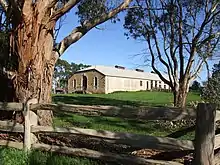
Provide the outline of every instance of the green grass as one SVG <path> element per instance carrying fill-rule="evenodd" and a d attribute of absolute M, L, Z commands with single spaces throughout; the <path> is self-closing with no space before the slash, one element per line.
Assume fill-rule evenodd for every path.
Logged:
<path fill-rule="evenodd" d="M 144 134 L 157 136 L 161 136 L 168 135 L 172 130 L 161 128 L 159 124 L 153 121 L 140 121 L 134 120 L 122 119 L 115 117 L 102 117 L 96 116 L 98 117 L 90 116 L 82 116 L 69 113 L 63 113 L 62 115 L 58 114 L 54 114 L 57 116 L 54 120 L 54 124 L 57 126 L 65 127 L 69 127 L 73 126 L 77 127 L 94 129 L 99 130 L 107 130 L 117 132 L 127 132 L 140 134 Z"/>
<path fill-rule="evenodd" d="M 84 128 L 89 128 L 99 130 L 108 130 L 118 132 L 126 132 L 149 135 L 160 136 L 166 136 L 178 129 L 170 129 L 161 127 L 159 123 L 152 121 L 140 121 L 134 120 L 122 119 L 115 117 L 96 117 L 82 116 L 69 113 L 55 113 L 54 124 L 55 126 L 70 127 L 72 126 Z M 173 97 L 171 93 L 161 92 L 120 92 L 118 93 L 109 94 L 103 95 L 105 94 L 82 95 L 78 94 L 60 95 L 54 95 L 52 100 L 56 103 L 76 104 L 87 105 L 109 105 L 120 106 L 124 105 L 143 106 L 166 106 L 172 104 Z M 28 155 L 21 151 L 13 149 L 0 148 L 0 165 L 71 165 L 101 165 L 106 163 L 101 162 L 88 159 L 71 157 L 66 156 L 62 155 L 57 155 L 47 152 L 33 151 Z M 189 93 L 187 100 L 187 104 L 191 101 L 199 101 L 200 99 L 199 95 L 194 93 Z M 180 138 L 181 139 L 192 139 L 194 134 L 191 131 L 190 133 Z"/>
<path fill-rule="evenodd" d="M 99 130 L 106 130 L 118 132 L 127 132 L 141 134 L 159 136 L 166 136 L 171 133 L 179 129 L 180 128 L 167 129 L 162 127 L 158 122 L 150 121 L 140 121 L 134 120 L 122 119 L 115 117 L 110 117 L 96 116 L 98 117 L 76 115 L 71 113 L 65 113 L 55 113 L 54 124 L 55 126 L 70 127 L 72 126 L 84 128 L 89 128 Z M 162 92 L 147 92 L 121 92 L 109 94 L 94 94 L 90 95 L 80 94 L 56 95 L 53 96 L 53 101 L 56 103 L 76 104 L 89 105 L 110 105 L 119 106 L 123 105 L 144 106 L 162 106 L 171 105 L 173 98 L 172 93 Z M 199 94 L 193 93 L 189 93 L 187 99 L 187 103 L 194 101 L 199 101 L 200 99 Z M 181 138 L 182 139 L 192 139 L 192 134 L 191 133 Z"/>
<path fill-rule="evenodd" d="M 78 158 L 70 157 L 62 155 L 58 155 L 48 152 L 33 151 L 27 155 L 25 152 L 21 151 L 16 149 L 0 148 L 0 165 L 101 165 L 105 164 L 100 161 L 96 161 L 88 159 L 82 158 Z"/>
<path fill-rule="evenodd" d="M 152 92 L 142 91 L 140 92 L 120 92 L 108 94 L 75 94 L 55 95 L 53 97 L 53 101 L 56 103 L 60 103 L 58 102 L 69 104 L 92 105 L 108 105 L 119 106 L 124 105 L 145 106 L 167 106 L 172 105 L 173 101 L 173 97 L 172 93 L 164 92 Z M 192 101 L 196 101 L 201 100 L 199 94 L 193 93 L 189 93 L 188 97 L 187 98 L 187 104 Z"/>

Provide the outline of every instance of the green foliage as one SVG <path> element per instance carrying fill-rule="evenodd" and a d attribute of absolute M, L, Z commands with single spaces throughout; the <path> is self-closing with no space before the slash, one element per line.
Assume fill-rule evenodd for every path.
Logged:
<path fill-rule="evenodd" d="M 212 103 L 220 104 L 220 94 L 219 96 L 220 90 L 220 61 L 219 63 L 214 65 L 212 75 L 212 77 L 208 79 L 208 81 L 202 92 L 202 98 L 206 101 Z"/>
<path fill-rule="evenodd" d="M 198 81 L 194 81 L 191 87 L 190 86 L 190 90 L 196 92 L 200 92 L 201 90 L 201 85 Z"/>
<path fill-rule="evenodd" d="M 82 24 L 88 22 L 86 21 L 90 21 L 92 23 L 97 19 L 99 19 L 102 15 L 107 13 L 115 7 L 119 5 L 120 2 L 122 2 L 122 0 L 87 0 L 83 0 L 79 3 L 78 7 L 78 11 L 76 12 L 77 16 L 78 14 L 79 20 Z M 111 19 L 114 23 L 119 20 L 116 15 L 115 17 Z"/>
<path fill-rule="evenodd" d="M 177 69 L 179 72 L 187 68 L 180 64 L 182 59 L 185 66 L 188 63 L 191 55 L 191 49 L 196 48 L 195 55 L 193 55 L 194 63 L 198 65 L 201 61 L 205 61 L 213 56 L 218 54 L 219 48 L 219 31 L 220 25 L 215 21 L 219 22 L 220 12 L 220 5 L 213 9 L 213 13 L 206 15 L 205 11 L 206 9 L 206 3 L 209 5 L 208 9 L 216 3 L 216 0 L 207 1 L 197 0 L 193 1 L 189 0 L 180 1 L 182 0 L 173 1 L 167 0 L 163 1 L 157 0 L 146 0 L 144 1 L 134 1 L 134 8 L 129 9 L 125 18 L 124 28 L 127 30 L 125 34 L 128 38 L 131 37 L 143 41 L 147 41 L 148 49 L 144 53 L 151 56 L 145 58 L 149 61 L 153 61 L 151 64 L 154 70 L 158 70 L 159 71 L 164 69 L 167 73 Z M 190 76 L 198 75 L 198 68 L 190 68 Z M 186 74 L 179 74 L 175 79 L 184 79 L 180 75 L 186 76 Z M 181 55 L 182 51 L 184 58 L 180 59 Z M 172 77 L 174 75 L 170 73 Z M 201 29 L 199 33 L 199 29 Z"/>
<path fill-rule="evenodd" d="M 72 74 L 78 70 L 88 67 L 89 67 L 89 65 L 79 64 L 71 63 L 70 65 L 66 60 L 58 59 L 58 60 L 55 65 L 54 74 L 54 79 L 58 81 L 59 81 L 59 87 L 66 87 L 68 79 Z"/>

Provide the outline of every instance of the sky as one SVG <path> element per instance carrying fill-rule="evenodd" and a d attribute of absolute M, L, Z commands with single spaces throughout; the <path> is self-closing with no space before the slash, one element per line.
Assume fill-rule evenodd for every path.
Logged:
<path fill-rule="evenodd" d="M 148 72 L 152 70 L 150 66 L 145 66 L 144 60 L 142 56 L 135 56 L 140 53 L 147 48 L 146 43 L 135 40 L 131 38 L 129 39 L 123 34 L 127 31 L 123 28 L 123 13 L 118 17 L 122 18 L 121 21 L 114 24 L 109 21 L 99 26 L 103 30 L 93 29 L 78 41 L 69 47 L 66 51 L 62 56 L 61 59 L 67 60 L 69 62 L 77 63 L 81 63 L 89 65 L 104 65 L 111 66 L 120 65 L 130 69 L 139 68 L 143 69 Z M 71 10 L 67 15 L 64 21 L 61 29 L 58 36 L 57 41 L 61 40 L 70 33 L 73 28 L 79 25 L 77 16 L 75 14 L 75 10 Z M 203 70 L 197 79 L 197 80 L 201 82 L 207 79 L 206 70 Z"/>

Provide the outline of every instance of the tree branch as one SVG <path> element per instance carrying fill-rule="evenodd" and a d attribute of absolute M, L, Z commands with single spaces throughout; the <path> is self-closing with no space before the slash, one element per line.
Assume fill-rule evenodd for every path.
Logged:
<path fill-rule="evenodd" d="M 200 27 L 200 28 L 195 36 L 192 40 L 192 47 L 190 52 L 190 56 L 185 70 L 185 75 L 190 75 L 189 74 L 192 66 L 194 59 L 193 61 L 196 52 L 197 50 L 196 51 L 197 47 L 197 44 L 203 32 L 203 31 L 208 23 L 211 21 L 210 17 L 211 17 L 211 13 L 212 15 L 214 11 L 212 10 L 216 9 L 216 7 L 212 7 L 209 11 L 208 13 L 204 13 L 206 14 L 204 19 Z M 215 18 L 213 17 L 211 18 L 213 19 Z M 217 4 L 213 5 L 216 6 L 216 5 Z M 188 76 L 184 76 L 186 77 Z"/>
<path fill-rule="evenodd" d="M 193 73 L 190 77 L 190 80 L 194 80 L 198 75 L 201 71 L 203 66 L 205 63 L 206 59 L 205 59 L 203 60 L 202 60 L 198 66 L 199 67 L 195 70 L 194 75 Z"/>
<path fill-rule="evenodd" d="M 155 43 L 158 56 L 160 61 L 166 68 L 167 69 L 170 82 L 171 83 L 172 83 L 171 74 L 172 70 L 171 72 L 172 67 L 171 69 L 170 66 L 162 57 L 161 50 L 160 52 L 159 44 L 157 38 L 157 37 L 154 30 L 152 17 L 156 17 L 155 11 L 154 13 L 153 11 L 154 16 L 152 16 L 150 10 L 148 10 L 148 11 L 150 26 L 152 30 L 152 35 Z M 145 25 L 144 27 L 146 27 Z M 146 30 L 147 32 L 147 29 Z M 168 60 L 169 62 L 169 59 Z"/>
<path fill-rule="evenodd" d="M 8 3 L 6 0 L 0 0 L 0 4 L 3 8 L 5 12 L 7 12 L 9 4 Z"/>
<path fill-rule="evenodd" d="M 52 21 L 56 21 L 66 13 L 69 11 L 81 1 L 82 0 L 69 0 L 63 7 L 59 9 L 55 12 L 53 14 L 50 19 Z M 53 3 L 52 4 L 53 6 Z"/>
<path fill-rule="evenodd" d="M 145 37 L 147 41 L 151 56 L 152 60 L 151 59 L 151 64 L 152 68 L 154 71 L 160 78 L 163 82 L 167 84 L 173 89 L 174 87 L 172 83 L 173 82 L 168 81 L 160 72 L 155 66 L 155 58 L 153 50 L 151 44 L 151 40 L 149 35 Z"/>
<path fill-rule="evenodd" d="M 177 83 L 178 73 L 178 62 L 176 57 L 175 56 L 174 50 L 175 36 L 175 31 L 174 26 L 175 28 L 174 19 L 174 13 L 171 9 L 171 11 L 169 11 L 169 16 L 170 14 L 169 18 L 171 31 L 170 38 L 170 55 L 173 62 L 174 71 L 174 75 L 176 83 Z M 171 6 L 175 6 L 172 4 L 175 2 L 171 1 Z"/>
<path fill-rule="evenodd" d="M 183 14 L 182 5 L 180 1 L 178 0 L 179 12 L 180 16 L 179 17 L 179 22 L 178 26 L 179 25 L 178 29 L 179 37 L 179 51 L 180 67 L 180 80 L 182 80 L 184 76 L 184 63 L 183 48 L 183 34 L 182 36 L 183 32 L 183 22 L 182 24 L 183 20 L 182 21 L 183 17 Z"/>
<path fill-rule="evenodd" d="M 119 5 L 119 6 L 112 10 L 108 13 L 103 15 L 96 19 L 91 22 L 84 22 L 82 26 L 77 27 L 66 37 L 57 45 L 57 50 L 58 50 L 60 55 L 62 55 L 69 46 L 76 42 L 82 37 L 89 31 L 93 28 L 99 25 L 112 18 L 120 12 L 124 10 L 128 7 L 132 0 L 124 0 L 124 2 Z"/>

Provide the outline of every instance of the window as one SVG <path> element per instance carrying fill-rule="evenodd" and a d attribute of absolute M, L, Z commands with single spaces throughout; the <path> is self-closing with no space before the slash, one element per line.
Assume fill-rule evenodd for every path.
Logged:
<path fill-rule="evenodd" d="M 147 91 L 149 88 L 149 82 L 147 80 L 146 84 L 147 82 Z"/>
<path fill-rule="evenodd" d="M 151 80 L 151 89 L 153 89 L 153 80 Z"/>
<path fill-rule="evenodd" d="M 157 81 L 155 81 L 155 88 L 157 88 Z"/>
<path fill-rule="evenodd" d="M 141 80 L 140 82 L 140 86 L 143 86 L 143 82 Z"/>
<path fill-rule="evenodd" d="M 76 79 L 74 79 L 73 84 L 74 89 L 76 89 L 77 83 L 76 84 Z"/>
<path fill-rule="evenodd" d="M 166 85 L 164 85 L 164 89 L 166 89 Z"/>
<path fill-rule="evenodd" d="M 97 89 L 98 87 L 98 78 L 96 77 L 94 77 L 94 88 Z"/>

